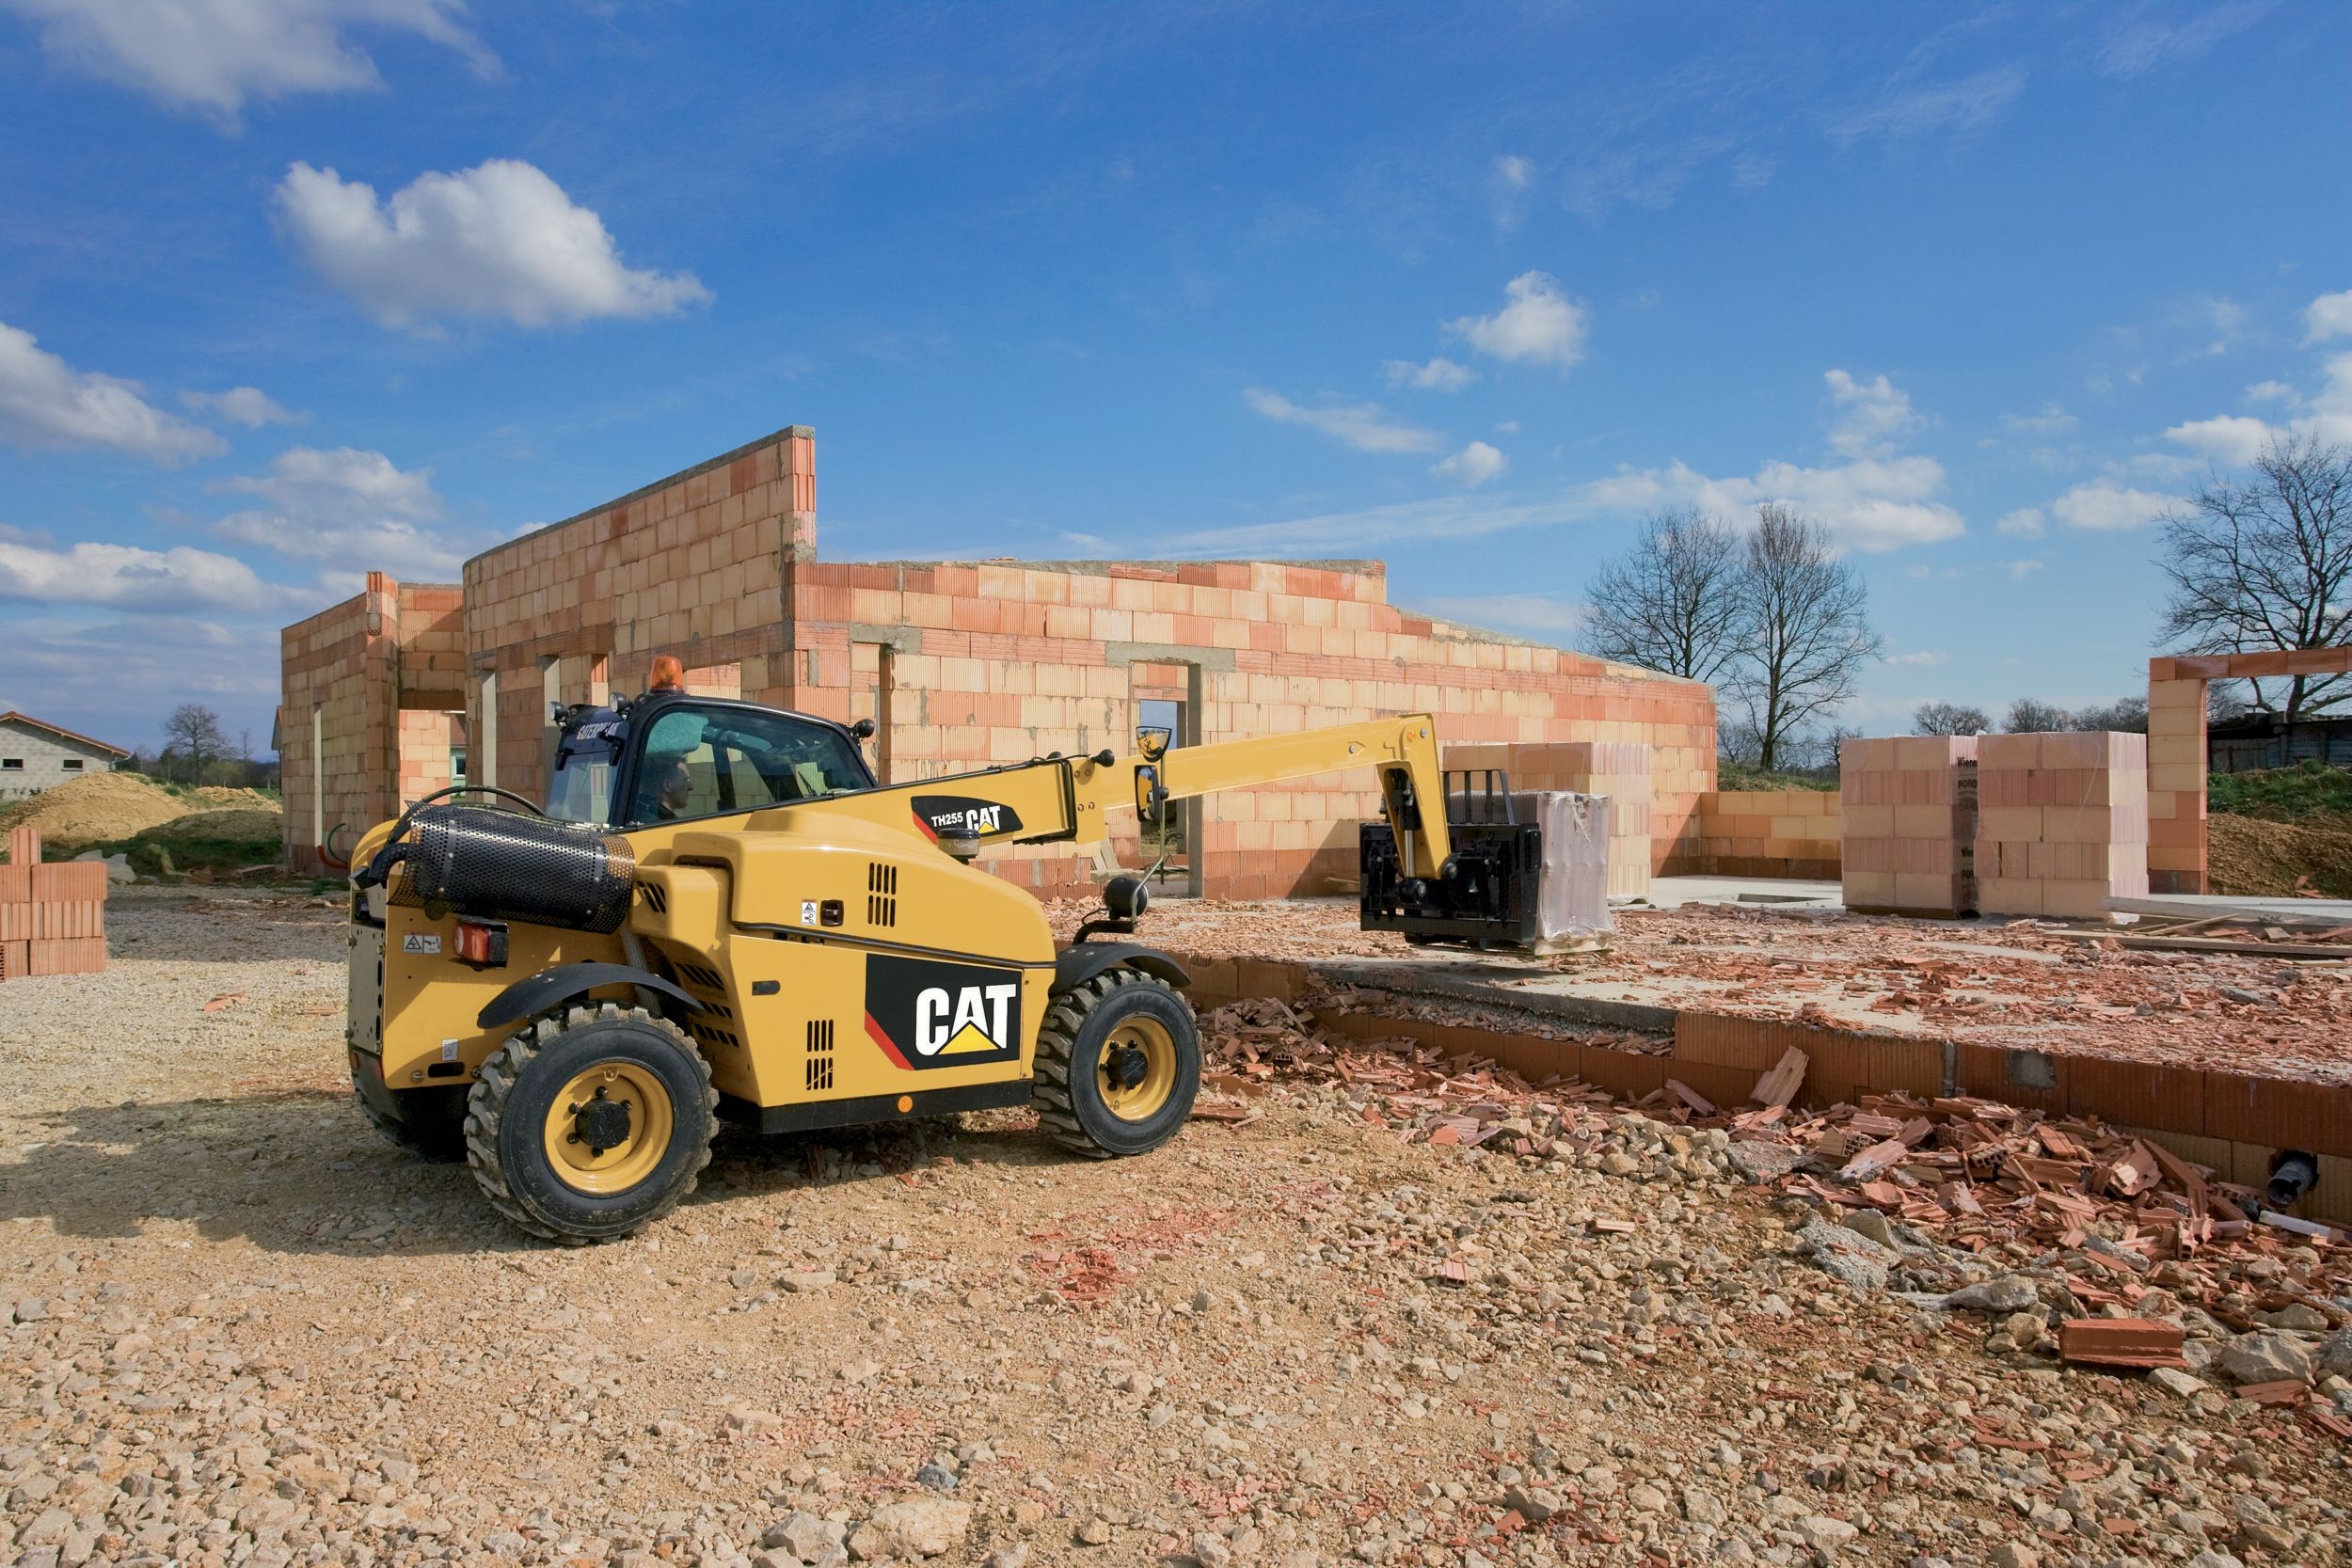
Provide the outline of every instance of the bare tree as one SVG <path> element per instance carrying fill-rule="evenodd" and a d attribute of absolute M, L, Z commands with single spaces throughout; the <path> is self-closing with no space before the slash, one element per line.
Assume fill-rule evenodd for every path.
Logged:
<path fill-rule="evenodd" d="M 165 723 L 166 747 L 158 764 L 167 768 L 175 762 L 184 767 L 190 778 L 200 781 L 208 766 L 225 755 L 229 745 L 217 712 L 195 702 L 177 705 Z"/>
<path fill-rule="evenodd" d="M 2005 721 L 2005 729 L 2011 734 L 2040 734 L 2070 731 L 2075 727 L 2073 717 L 2066 710 L 2037 699 L 2020 698 L 2011 704 Z"/>
<path fill-rule="evenodd" d="M 2146 699 L 2138 697 L 2123 697 L 2111 704 L 2076 710 L 2072 716 L 2072 726 L 2079 730 L 2134 733 L 2146 733 L 2148 726 L 2148 710 Z"/>
<path fill-rule="evenodd" d="M 1923 704 L 1915 711 L 1913 722 L 1914 733 L 1923 736 L 1943 736 L 1980 734 L 1993 728 L 1991 719 L 1983 710 L 1974 707 L 1937 701 Z"/>
<path fill-rule="evenodd" d="M 1584 637 L 1585 648 L 1599 657 L 1692 679 L 1717 683 L 1742 651 L 1741 543 L 1728 525 L 1692 507 L 1652 514 L 1645 522 L 1639 541 L 1626 556 L 1604 563 L 1589 591 Z"/>
<path fill-rule="evenodd" d="M 1759 506 L 1756 529 L 1747 539 L 1740 578 L 1746 648 L 1731 685 L 1755 733 L 1758 766 L 1769 771 L 1778 764 L 1783 747 L 1812 719 L 1832 712 L 1852 697 L 1862 666 L 1881 654 L 1883 641 L 1867 625 L 1867 592 L 1857 570 L 1834 553 L 1826 529 L 1779 502 Z"/>
<path fill-rule="evenodd" d="M 2165 570 L 2172 582 L 2159 636 L 2187 653 L 2230 654 L 2342 646 L 2352 641 L 2352 449 L 2304 436 L 2279 436 L 2266 446 L 2242 483 L 2215 478 L 2165 522 Z M 2352 699 L 2352 677 L 2335 674 L 2284 676 L 2283 705 L 2261 679 L 2253 683 L 2253 706 L 2292 722 Z"/>

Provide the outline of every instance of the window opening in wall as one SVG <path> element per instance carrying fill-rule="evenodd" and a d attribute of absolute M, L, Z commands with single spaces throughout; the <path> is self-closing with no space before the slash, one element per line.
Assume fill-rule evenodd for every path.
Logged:
<path fill-rule="evenodd" d="M 85 759 L 75 758 L 66 758 L 59 761 L 62 771 L 82 771 L 85 767 Z"/>
<path fill-rule="evenodd" d="M 24 767 L 24 761 L 21 758 L 0 758 L 0 770 L 23 770 Z"/>

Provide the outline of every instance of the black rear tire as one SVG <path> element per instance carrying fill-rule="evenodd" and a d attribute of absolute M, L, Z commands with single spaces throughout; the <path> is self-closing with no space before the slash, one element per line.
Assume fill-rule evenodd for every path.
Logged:
<path fill-rule="evenodd" d="M 534 1236 L 571 1246 L 631 1234 L 673 1208 L 692 1191 L 708 1162 L 718 1100 L 707 1063 L 675 1024 L 640 1008 L 624 1009 L 611 1003 L 569 1008 L 521 1028 L 485 1061 L 471 1093 L 466 1124 L 467 1157 L 478 1184 L 501 1215 Z M 594 1079 L 614 1084 L 592 1146 L 608 1135 L 624 1140 L 612 1148 L 613 1175 L 583 1167 L 582 1138 L 564 1130 L 590 1124 L 569 1117 L 581 1103 L 607 1099 L 603 1089 L 582 1093 L 581 1085 Z M 609 1150 L 597 1148 L 584 1165 L 595 1166 Z"/>
<path fill-rule="evenodd" d="M 1201 1063 L 1197 1023 L 1189 1005 L 1165 982 L 1132 968 L 1115 967 L 1053 1000 L 1038 1038 L 1032 1096 L 1042 1128 L 1066 1148 L 1091 1159 L 1144 1154 L 1169 1141 L 1186 1122 L 1198 1094 Z M 1130 1050 L 1147 1057 L 1138 1085 L 1122 1088 L 1120 1084 Z M 1163 1048 L 1169 1053 L 1165 1063 L 1155 1059 Z M 1165 1095 L 1153 1093 L 1165 1075 Z"/>

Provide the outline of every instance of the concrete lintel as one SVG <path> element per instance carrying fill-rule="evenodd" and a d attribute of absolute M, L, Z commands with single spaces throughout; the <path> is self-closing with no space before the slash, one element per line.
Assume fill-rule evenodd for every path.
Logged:
<path fill-rule="evenodd" d="M 1208 673 L 1228 673 L 1236 670 L 1235 651 L 1232 649 L 1164 643 L 1113 642 L 1104 643 L 1105 663 L 1114 664 L 1140 662 L 1194 665 Z"/>
<path fill-rule="evenodd" d="M 887 647 L 897 654 L 913 656 L 920 652 L 921 633 L 920 628 L 900 625 L 871 624 L 851 622 L 849 627 L 849 639 L 851 643 L 877 644 Z"/>

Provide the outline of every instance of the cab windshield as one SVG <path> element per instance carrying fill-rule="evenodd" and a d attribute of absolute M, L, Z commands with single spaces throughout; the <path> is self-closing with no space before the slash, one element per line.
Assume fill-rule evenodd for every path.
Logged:
<path fill-rule="evenodd" d="M 633 793 L 618 825 L 629 827 L 745 812 L 870 788 L 872 781 L 853 743 L 834 726 L 791 715 L 677 701 L 663 704 L 645 716 Z"/>

